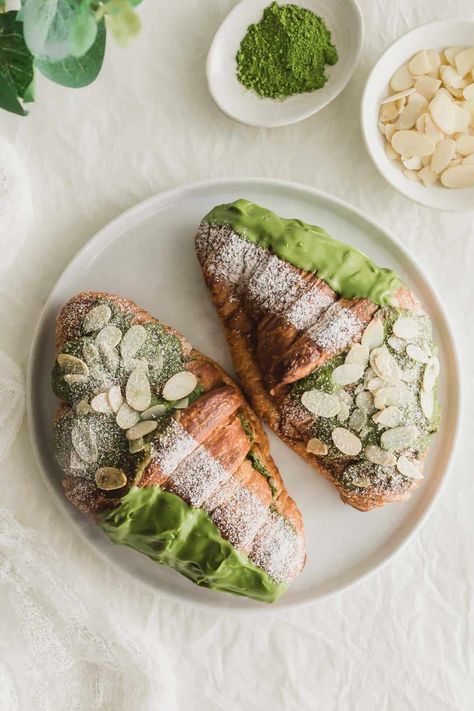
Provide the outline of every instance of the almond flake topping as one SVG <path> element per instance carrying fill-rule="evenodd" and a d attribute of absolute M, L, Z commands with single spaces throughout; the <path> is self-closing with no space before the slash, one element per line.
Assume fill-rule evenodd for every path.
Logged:
<path fill-rule="evenodd" d="M 371 353 L 370 358 L 370 365 L 378 377 L 387 382 L 393 384 L 397 382 L 400 378 L 400 370 L 397 363 L 386 347 L 386 346 L 376 347 Z"/>
<path fill-rule="evenodd" d="M 141 412 L 141 419 L 144 420 L 154 419 L 161 416 L 165 415 L 167 411 L 167 407 L 163 404 L 158 404 L 151 407 Z"/>
<path fill-rule="evenodd" d="M 399 408 L 395 406 L 390 406 L 378 412 L 372 417 L 373 421 L 380 427 L 394 428 L 401 424 L 402 420 L 402 414 Z"/>
<path fill-rule="evenodd" d="M 186 397 L 179 400 L 174 403 L 174 409 L 178 410 L 187 408 L 189 404 L 189 397 Z"/>
<path fill-rule="evenodd" d="M 420 405 L 423 413 L 428 420 L 432 419 L 434 412 L 434 397 L 433 390 L 426 390 L 422 389 L 420 392 Z"/>
<path fill-rule="evenodd" d="M 106 491 L 110 491 L 122 488 L 127 482 L 127 477 L 123 471 L 114 467 L 101 467 L 96 471 L 95 478 L 96 483 L 99 488 Z"/>
<path fill-rule="evenodd" d="M 350 412 L 348 406 L 345 402 L 341 400 L 340 409 L 337 418 L 339 422 L 343 422 L 347 420 L 349 417 Z"/>
<path fill-rule="evenodd" d="M 92 333 L 101 329 L 110 321 L 112 314 L 110 307 L 106 304 L 101 304 L 91 309 L 85 317 L 83 321 L 83 329 L 85 333 Z"/>
<path fill-rule="evenodd" d="M 398 337 L 405 340 L 411 340 L 414 338 L 416 338 L 419 333 L 419 324 L 416 319 L 409 317 L 405 317 L 401 316 L 394 322 L 393 327 L 393 333 Z"/>
<path fill-rule="evenodd" d="M 125 393 L 127 403 L 134 409 L 140 411 L 148 409 L 151 404 L 151 390 L 149 381 L 145 372 L 140 368 L 136 368 L 130 375 L 127 381 Z"/>
<path fill-rule="evenodd" d="M 116 415 L 116 422 L 118 426 L 122 429 L 126 430 L 138 423 L 140 419 L 140 414 L 129 406 L 127 403 L 123 403 Z"/>
<path fill-rule="evenodd" d="M 365 390 L 357 394 L 355 401 L 358 408 L 368 413 L 372 412 L 374 408 L 374 399 L 371 393 Z"/>
<path fill-rule="evenodd" d="M 66 374 L 64 377 L 64 381 L 68 384 L 74 384 L 81 383 L 86 381 L 88 376 L 79 374 Z"/>
<path fill-rule="evenodd" d="M 327 445 L 317 438 L 313 437 L 308 441 L 307 446 L 307 451 L 314 454 L 319 456 L 323 456 L 327 455 L 328 451 Z"/>
<path fill-rule="evenodd" d="M 363 375 L 364 371 L 364 365 L 356 363 L 349 364 L 344 364 L 335 368 L 332 373 L 332 382 L 338 385 L 343 386 L 357 382 Z"/>
<path fill-rule="evenodd" d="M 59 367 L 67 374 L 77 374 L 87 376 L 89 375 L 89 369 L 86 363 L 82 360 L 72 355 L 63 353 L 58 355 L 57 360 Z"/>
<path fill-rule="evenodd" d="M 419 346 L 415 344 L 408 344 L 406 348 L 406 352 L 409 357 L 413 360 L 422 363 L 428 363 L 429 359 L 429 356 L 425 350 Z"/>
<path fill-rule="evenodd" d="M 88 463 L 95 463 L 99 457 L 96 436 L 94 432 L 87 421 L 79 420 L 74 426 L 71 431 L 71 439 L 74 449 L 82 460 Z"/>
<path fill-rule="evenodd" d="M 152 420 L 142 421 L 128 429 L 126 433 L 127 440 L 135 440 L 141 438 L 150 433 L 154 431 L 157 427 L 157 422 Z"/>
<path fill-rule="evenodd" d="M 351 415 L 349 422 L 349 426 L 354 430 L 358 432 L 362 430 L 362 428 L 366 425 L 368 417 L 367 411 L 357 408 L 356 408 Z"/>
<path fill-rule="evenodd" d="M 139 438 L 134 440 L 129 441 L 129 451 L 132 455 L 133 454 L 137 453 L 143 450 L 145 446 L 145 443 L 143 438 Z"/>
<path fill-rule="evenodd" d="M 388 345 L 395 351 L 398 353 L 402 353 L 405 351 L 406 343 L 404 339 L 391 335 L 387 340 Z"/>
<path fill-rule="evenodd" d="M 376 409 L 381 410 L 389 406 L 397 405 L 400 399 L 399 388 L 395 387 L 385 387 L 378 389 L 374 396 L 374 404 Z"/>
<path fill-rule="evenodd" d="M 108 393 L 100 393 L 94 397 L 91 401 L 91 408 L 96 412 L 106 414 L 111 414 L 112 412 L 107 394 Z"/>
<path fill-rule="evenodd" d="M 141 325 L 133 325 L 127 330 L 123 336 L 120 346 L 121 353 L 124 360 L 128 360 L 134 357 L 144 344 L 146 340 L 147 334 L 146 329 Z"/>
<path fill-rule="evenodd" d="M 341 405 L 341 400 L 334 394 L 327 393 L 321 390 L 313 389 L 315 390 L 306 391 L 302 394 L 301 399 L 302 404 L 314 415 L 321 417 L 329 418 L 335 416 L 339 413 Z"/>
<path fill-rule="evenodd" d="M 352 346 L 347 355 L 345 359 L 345 364 L 357 364 L 361 365 L 365 368 L 367 366 L 369 358 L 369 351 L 368 347 L 357 343 Z"/>
<path fill-rule="evenodd" d="M 351 432 L 345 428 L 337 427 L 332 432 L 332 438 L 335 445 L 342 453 L 348 456 L 355 456 L 359 454 L 362 448 L 361 440 Z"/>
<path fill-rule="evenodd" d="M 100 348 L 100 346 L 113 348 L 119 344 L 122 338 L 122 333 L 120 329 L 112 325 L 110 325 L 105 327 L 99 331 L 96 337 L 96 342 Z"/>
<path fill-rule="evenodd" d="M 371 351 L 375 348 L 380 347 L 384 341 L 384 329 L 383 324 L 380 318 L 374 318 L 367 326 L 362 336 L 361 345 L 367 347 Z"/>
<path fill-rule="evenodd" d="M 197 384 L 197 380 L 194 374 L 188 371 L 181 371 L 170 378 L 166 383 L 163 389 L 163 399 L 170 401 L 180 400 L 193 392 Z"/>
<path fill-rule="evenodd" d="M 428 391 L 433 389 L 440 371 L 440 367 L 438 358 L 436 356 L 432 356 L 426 365 L 423 375 L 423 389 Z"/>
<path fill-rule="evenodd" d="M 394 454 L 383 449 L 375 445 L 369 445 L 364 449 L 364 454 L 367 460 L 372 463 L 376 465 L 385 466 L 395 466 L 397 460 Z"/>
<path fill-rule="evenodd" d="M 400 451 L 408 448 L 414 444 L 419 435 L 419 431 L 417 427 L 413 425 L 401 426 L 386 430 L 381 437 L 381 444 L 383 448 L 392 451 Z"/>
<path fill-rule="evenodd" d="M 110 407 L 115 414 L 117 414 L 121 407 L 123 403 L 123 397 L 121 391 L 120 386 L 114 384 L 108 391 L 107 395 Z"/>
<path fill-rule="evenodd" d="M 404 476 L 413 480 L 418 480 L 423 479 L 423 475 L 416 466 L 414 462 L 405 456 L 402 456 L 398 458 L 396 465 L 399 472 Z"/>

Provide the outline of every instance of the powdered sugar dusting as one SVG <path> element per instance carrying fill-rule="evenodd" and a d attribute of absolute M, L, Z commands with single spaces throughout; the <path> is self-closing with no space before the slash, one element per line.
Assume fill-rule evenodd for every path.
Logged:
<path fill-rule="evenodd" d="M 250 559 L 257 565 L 263 568 L 278 582 L 292 579 L 300 571 L 304 561 L 304 547 L 296 536 L 294 530 L 284 517 L 279 514 L 273 513 L 269 518 L 257 535 L 252 549 L 249 554 Z"/>
<path fill-rule="evenodd" d="M 237 547 L 245 551 L 249 549 L 258 531 L 264 523 L 269 514 L 268 508 L 263 505 L 257 497 L 244 486 L 238 485 L 228 500 L 211 513 L 212 519 L 230 542 Z"/>
<path fill-rule="evenodd" d="M 329 307 L 323 315 L 309 331 L 307 335 L 319 346 L 321 350 L 333 354 L 337 353 L 346 348 L 362 331 L 364 324 L 351 309 L 342 306 L 337 302 Z"/>
<path fill-rule="evenodd" d="M 209 496 L 228 479 L 230 475 L 215 458 L 209 454 L 205 447 L 201 445 L 184 460 L 172 474 L 166 486 L 184 498 L 193 506 L 200 507 Z"/>
<path fill-rule="evenodd" d="M 171 418 L 169 425 L 163 434 L 160 436 L 158 449 L 155 450 L 153 458 L 165 475 L 171 475 L 184 459 L 199 446 L 196 440 L 189 435 L 180 424 Z"/>

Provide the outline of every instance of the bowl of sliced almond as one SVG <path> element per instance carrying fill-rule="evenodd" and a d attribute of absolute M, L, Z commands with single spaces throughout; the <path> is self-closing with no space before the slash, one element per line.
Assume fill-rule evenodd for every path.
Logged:
<path fill-rule="evenodd" d="M 361 114 L 362 130 L 369 154 L 383 177 L 396 189 L 404 195 L 423 205 L 446 211 L 474 211 L 474 20 L 453 20 L 436 22 L 418 27 L 400 38 L 386 50 L 374 67 L 368 78 L 362 98 Z"/>

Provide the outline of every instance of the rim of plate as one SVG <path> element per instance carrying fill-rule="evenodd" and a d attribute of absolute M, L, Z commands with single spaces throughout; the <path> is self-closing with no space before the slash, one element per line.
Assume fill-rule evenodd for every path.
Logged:
<path fill-rule="evenodd" d="M 438 20 L 421 24 L 396 38 L 382 53 L 375 62 L 367 78 L 361 98 L 359 114 L 363 138 L 366 149 L 374 165 L 379 173 L 390 186 L 400 194 L 419 205 L 442 212 L 457 213 L 468 213 L 469 210 L 460 209 L 454 206 L 441 206 L 429 204 L 411 193 L 408 186 L 406 190 L 402 188 L 392 179 L 391 175 L 383 171 L 381 166 L 375 156 L 368 138 L 366 128 L 366 123 L 364 119 L 365 104 L 368 99 L 368 93 L 372 78 L 379 64 L 388 52 L 400 42 L 426 28 L 432 28 L 445 26 L 448 24 L 462 22 L 474 25 L 474 19 L 470 18 L 452 18 L 448 20 Z M 432 287 L 431 282 L 428 283 Z"/>
<path fill-rule="evenodd" d="M 26 391 L 27 418 L 30 440 L 36 463 L 42 479 L 60 511 L 80 536 L 97 555 L 117 570 L 143 585 L 151 592 L 196 609 L 208 609 L 223 614 L 276 614 L 280 611 L 301 608 L 347 591 L 380 570 L 406 545 L 427 519 L 439 498 L 451 470 L 452 462 L 458 443 L 463 404 L 461 392 L 461 372 L 456 345 L 446 312 L 434 289 L 430 279 L 414 260 L 408 249 L 381 224 L 365 215 L 363 211 L 344 200 L 329 193 L 298 182 L 267 178 L 249 177 L 237 177 L 195 181 L 157 193 L 119 214 L 105 225 L 82 246 L 65 267 L 54 284 L 42 309 L 32 338 L 27 368 Z M 69 272 L 73 271 L 76 262 L 103 241 L 112 242 L 115 238 L 114 230 L 117 223 L 125 221 L 134 225 L 134 218 L 158 200 L 165 203 L 175 200 L 180 194 L 209 188 L 230 186 L 237 182 L 252 185 L 265 185 L 285 188 L 315 196 L 351 212 L 384 233 L 389 242 L 394 244 L 419 274 L 427 286 L 439 312 L 451 346 L 451 355 L 454 372 L 450 372 L 450 378 L 454 385 L 455 411 L 455 420 L 451 435 L 452 443 L 448 453 L 444 470 L 437 487 L 422 511 L 408 530 L 401 533 L 397 543 L 377 562 L 347 583 L 334 590 L 330 590 L 310 599 L 289 602 L 285 602 L 285 595 L 274 605 L 258 605 L 246 607 L 213 605 L 211 596 L 208 601 L 182 597 L 160 588 L 140 576 L 136 576 L 90 540 L 83 529 L 82 520 L 74 520 L 67 499 L 55 490 L 43 464 L 36 436 L 33 415 L 33 395 L 32 378 L 39 338 L 57 289 Z"/>
<path fill-rule="evenodd" d="M 209 92 L 217 107 L 230 119 L 255 128 L 277 128 L 298 123 L 314 115 L 323 109 L 342 93 L 351 79 L 355 70 L 359 64 L 365 37 L 365 28 L 363 15 L 357 0 L 346 0 L 353 8 L 358 18 L 358 28 L 359 32 L 358 43 L 355 51 L 353 64 L 345 79 L 336 87 L 328 93 L 328 97 L 315 108 L 300 111 L 293 119 L 276 119 L 271 122 L 265 121 L 248 121 L 231 113 L 224 108 L 210 78 L 213 56 L 217 50 L 219 35 L 224 23 L 232 21 L 234 15 L 238 13 L 239 7 L 244 0 L 240 0 L 230 11 L 221 22 L 214 35 L 206 59 L 206 78 Z M 292 0 L 286 0 L 287 4 Z"/>

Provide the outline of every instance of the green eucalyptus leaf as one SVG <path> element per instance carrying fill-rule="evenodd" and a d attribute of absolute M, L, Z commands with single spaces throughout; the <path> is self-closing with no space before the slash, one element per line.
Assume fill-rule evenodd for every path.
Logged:
<path fill-rule="evenodd" d="M 0 75 L 0 107 L 8 111 L 22 116 L 26 116 L 28 112 L 23 109 L 18 99 L 14 88 L 3 75 Z"/>
<path fill-rule="evenodd" d="M 93 45 L 97 35 L 97 24 L 94 16 L 90 11 L 88 5 L 80 5 L 77 9 L 72 24 L 69 38 L 70 54 L 75 57 L 80 57 L 86 54 Z"/>
<path fill-rule="evenodd" d="M 69 38 L 77 7 L 77 0 L 26 0 L 23 6 L 23 21 L 25 41 L 30 51 L 35 57 L 52 61 L 58 61 L 67 58 L 70 54 Z"/>
<path fill-rule="evenodd" d="M 104 23 L 102 20 L 97 26 L 97 35 L 94 43 L 87 53 L 81 57 L 70 57 L 58 62 L 50 62 L 36 59 L 35 65 L 44 76 L 56 83 L 72 88 L 79 88 L 87 85 L 93 82 L 99 74 L 104 59 L 106 40 L 106 33 Z"/>
<path fill-rule="evenodd" d="M 128 0 L 109 0 L 101 8 L 106 17 L 107 27 L 112 34 L 116 42 L 120 45 L 125 46 L 132 37 L 138 34 L 141 27 L 141 23 L 139 17 Z"/>
<path fill-rule="evenodd" d="M 16 12 L 12 11 L 0 15 L 0 74 L 13 89 L 18 97 L 24 98 L 25 93 L 33 80 L 33 59 L 24 41 L 22 29 L 22 24 L 16 20 Z"/>

